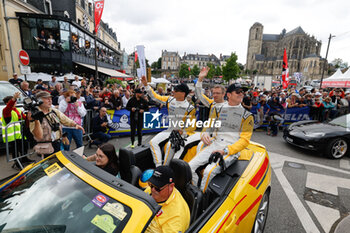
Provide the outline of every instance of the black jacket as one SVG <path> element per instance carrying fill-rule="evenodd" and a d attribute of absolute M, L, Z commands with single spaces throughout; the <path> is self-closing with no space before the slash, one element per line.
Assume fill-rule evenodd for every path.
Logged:
<path fill-rule="evenodd" d="M 143 98 L 142 98 L 139 100 L 137 100 L 135 96 L 130 99 L 129 100 L 127 104 L 126 109 L 130 111 L 130 119 L 134 119 L 135 114 L 138 113 L 137 109 L 134 113 L 132 110 L 133 106 L 134 107 L 138 109 L 144 109 L 142 110 L 147 111 L 149 110 L 149 106 L 147 101 Z M 143 116 L 143 114 L 139 114 L 142 116 Z"/>
<path fill-rule="evenodd" d="M 93 119 L 93 133 L 102 132 L 106 132 L 107 128 L 108 127 L 102 127 L 101 124 L 105 122 L 108 122 L 107 116 L 105 116 L 101 119 L 100 115 L 99 114 L 94 118 Z"/>

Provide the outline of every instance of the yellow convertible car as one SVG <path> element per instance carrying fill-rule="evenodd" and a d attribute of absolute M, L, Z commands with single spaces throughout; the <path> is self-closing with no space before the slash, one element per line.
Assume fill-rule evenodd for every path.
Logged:
<path fill-rule="evenodd" d="M 139 148 L 132 151 L 120 149 L 119 153 L 121 178 L 117 178 L 104 171 L 72 152 L 59 152 L 36 164 L 29 165 L 16 176 L 2 185 L 0 189 L 0 232 L 53 232 L 57 233 L 70 232 L 75 233 L 82 232 L 86 233 L 101 232 L 143 232 L 160 209 L 159 205 L 154 201 L 152 197 L 142 191 L 139 179 L 141 172 L 153 166 L 149 148 Z M 264 147 L 258 144 L 252 143 L 241 154 L 240 158 L 221 174 L 214 177 L 204 194 L 198 188 L 190 183 L 191 173 L 187 161 L 175 159 L 170 164 L 175 173 L 175 185 L 183 195 L 191 210 L 191 224 L 187 232 L 263 232 L 268 212 L 271 180 L 271 169 L 268 156 Z"/>

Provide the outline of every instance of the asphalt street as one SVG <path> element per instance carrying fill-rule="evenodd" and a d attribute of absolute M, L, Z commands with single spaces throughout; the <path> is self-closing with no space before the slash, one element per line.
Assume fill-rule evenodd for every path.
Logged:
<path fill-rule="evenodd" d="M 283 140 L 281 131 L 277 137 L 268 136 L 265 131 L 255 131 L 251 140 L 265 146 L 269 154 L 272 171 L 272 190 L 270 198 L 270 206 L 266 225 L 265 232 L 278 233 L 295 233 L 310 232 L 315 233 L 319 232 L 324 233 L 333 232 L 340 221 L 348 216 L 350 211 L 350 156 L 339 160 L 331 160 L 318 153 L 308 151 L 294 147 L 288 144 Z M 13 175 L 18 171 L 11 168 L 11 163 L 6 163 L 4 154 L 0 158 L 0 179 Z M 130 141 L 129 137 L 121 137 L 115 138 L 111 141 L 117 148 L 130 148 Z M 96 147 L 91 148 L 86 147 L 84 152 L 87 156 L 95 153 Z M 143 144 L 147 145 L 149 140 L 155 135 L 151 134 L 143 136 Z M 40 160 L 34 154 L 30 158 Z"/>

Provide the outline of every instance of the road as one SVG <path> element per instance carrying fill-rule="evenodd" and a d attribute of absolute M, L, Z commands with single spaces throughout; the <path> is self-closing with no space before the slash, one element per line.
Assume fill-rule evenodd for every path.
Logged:
<path fill-rule="evenodd" d="M 331 160 L 319 154 L 307 151 L 291 146 L 284 141 L 282 137 L 282 132 L 276 137 L 267 136 L 265 131 L 258 131 L 253 134 L 252 141 L 265 145 L 270 157 L 272 172 L 272 190 L 270 198 L 270 207 L 265 232 L 270 233 L 301 233 L 305 232 L 309 233 L 318 233 L 333 232 L 338 222 L 343 218 L 349 215 L 350 209 L 350 157 L 339 160 Z M 113 138 L 112 143 L 118 148 L 130 147 L 130 141 L 129 137 Z M 154 135 L 144 135 L 143 143 L 145 146 Z M 92 154 L 96 151 L 96 147 L 91 149 L 85 147 L 85 154 L 88 155 Z M 5 178 L 4 173 L 2 168 L 0 171 L 0 177 Z M 16 171 L 6 168 L 14 174 Z M 38 159 L 34 154 L 31 158 Z"/>

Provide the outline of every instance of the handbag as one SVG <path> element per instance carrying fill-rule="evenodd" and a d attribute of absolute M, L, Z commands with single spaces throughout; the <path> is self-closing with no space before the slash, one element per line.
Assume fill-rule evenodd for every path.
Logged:
<path fill-rule="evenodd" d="M 33 147 L 35 148 L 33 148 L 36 153 L 41 155 L 46 154 L 52 154 L 54 151 L 54 149 L 51 142 L 46 142 L 48 143 L 38 143 L 38 144 Z"/>

